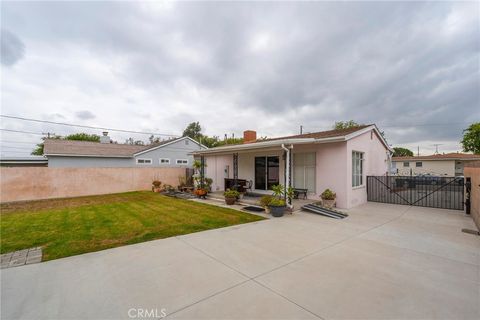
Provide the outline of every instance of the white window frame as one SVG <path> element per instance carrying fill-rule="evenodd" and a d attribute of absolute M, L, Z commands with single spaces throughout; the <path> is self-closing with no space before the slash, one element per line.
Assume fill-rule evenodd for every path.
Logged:
<path fill-rule="evenodd" d="M 136 164 L 139 165 L 152 165 L 153 162 L 151 158 L 137 158 L 136 160 Z M 144 162 L 144 163 L 139 163 L 139 160 L 143 160 Z M 144 161 L 150 161 L 147 163 L 145 163 L 146 162 Z"/>
<path fill-rule="evenodd" d="M 159 158 L 159 164 L 161 165 L 170 164 L 170 158 Z M 166 162 L 161 162 L 164 160 L 166 160 Z"/>
<path fill-rule="evenodd" d="M 179 165 L 188 165 L 189 163 L 188 159 L 176 159 L 176 164 Z M 179 161 L 182 161 L 180 164 Z"/>
<path fill-rule="evenodd" d="M 357 188 L 364 187 L 365 183 L 364 184 L 365 180 L 363 176 L 364 174 L 364 160 L 365 162 L 364 152 L 358 151 L 352 151 L 352 188 Z M 357 161 L 360 161 L 360 172 L 355 172 L 355 168 L 357 167 Z M 356 177 L 360 178 L 358 179 L 360 183 L 356 185 L 355 179 L 356 181 L 355 176 Z M 355 156 L 360 155 L 360 158 Z"/>

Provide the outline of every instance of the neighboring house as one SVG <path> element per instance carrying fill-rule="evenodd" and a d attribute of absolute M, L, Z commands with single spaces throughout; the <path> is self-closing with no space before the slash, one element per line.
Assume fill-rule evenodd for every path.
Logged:
<path fill-rule="evenodd" d="M 44 143 L 44 154 L 48 159 L 48 166 L 51 167 L 187 167 L 191 168 L 193 164 L 193 160 L 192 152 L 205 149 L 207 148 L 189 137 L 184 137 L 163 141 L 159 143 L 148 145 L 113 144 L 105 131 L 99 142 L 79 141 L 55 139 L 47 139 Z"/>
<path fill-rule="evenodd" d="M 4 157 L 0 158 L 0 166 L 3 167 L 47 167 L 48 163 L 48 159 L 42 156 L 26 156 L 24 157 Z"/>
<path fill-rule="evenodd" d="M 392 157 L 392 164 L 391 173 L 398 175 L 422 175 L 445 176 L 453 177 L 454 176 L 463 176 L 463 170 L 465 162 L 471 161 L 480 160 L 480 155 L 460 153 L 450 153 L 446 154 L 438 154 L 426 156 L 398 157 Z"/>
<path fill-rule="evenodd" d="M 319 199 L 319 195 L 328 188 L 337 193 L 337 207 L 348 208 L 367 202 L 366 185 L 366 175 L 386 175 L 388 170 L 391 151 L 375 124 L 354 128 L 303 134 L 271 139 L 257 140 L 255 131 L 244 131 L 244 144 L 217 147 L 195 152 L 194 154 L 203 158 L 206 165 L 206 176 L 213 180 L 212 190 L 225 190 L 226 180 L 235 178 L 252 181 L 252 192 L 267 194 L 273 185 L 280 184 L 293 186 L 297 188 L 308 189 L 309 197 L 313 199 Z"/>

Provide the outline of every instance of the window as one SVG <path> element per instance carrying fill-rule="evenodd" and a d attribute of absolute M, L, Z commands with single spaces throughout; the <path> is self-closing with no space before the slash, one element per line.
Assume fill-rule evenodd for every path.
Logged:
<path fill-rule="evenodd" d="M 403 167 L 409 167 L 410 163 L 408 162 L 403 162 Z"/>
<path fill-rule="evenodd" d="M 188 163 L 188 160 L 186 159 L 176 159 L 176 164 L 185 165 L 189 164 Z"/>
<path fill-rule="evenodd" d="M 315 186 L 316 170 L 316 153 L 315 152 L 311 153 L 293 153 L 293 183 L 294 187 L 304 189 L 308 189 L 309 192 L 315 192 L 316 190 Z"/>
<path fill-rule="evenodd" d="M 416 167 L 422 167 L 423 166 L 422 162 L 416 162 Z"/>
<path fill-rule="evenodd" d="M 140 159 L 136 159 L 136 163 L 139 164 L 149 165 L 152 164 L 152 159 L 138 158 Z"/>
<path fill-rule="evenodd" d="M 352 187 L 358 187 L 363 185 L 363 160 L 364 162 L 363 154 L 364 153 L 360 152 L 353 151 L 352 154 Z"/>
<path fill-rule="evenodd" d="M 168 158 L 160 158 L 159 161 L 160 164 L 170 164 L 170 159 Z"/>

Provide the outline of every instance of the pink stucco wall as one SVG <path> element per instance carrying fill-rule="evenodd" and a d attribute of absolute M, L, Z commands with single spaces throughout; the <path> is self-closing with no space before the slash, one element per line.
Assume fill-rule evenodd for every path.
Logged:
<path fill-rule="evenodd" d="M 293 145 L 293 153 L 315 152 L 316 156 L 315 193 L 309 195 L 309 199 L 319 199 L 319 195 L 327 188 L 337 193 L 337 208 L 350 208 L 367 202 L 366 185 L 366 175 L 385 175 L 388 169 L 387 149 L 375 133 L 371 131 L 354 138 L 346 142 L 300 145 Z M 284 182 L 284 162 L 282 158 L 283 150 L 270 150 L 239 153 L 239 178 L 254 181 L 254 156 L 265 156 L 276 155 L 280 156 L 280 183 Z M 228 164 L 230 173 L 229 178 L 233 177 L 233 161 L 232 155 L 223 155 L 219 156 L 206 156 L 207 166 L 207 176 L 213 179 L 213 190 L 223 190 L 225 174 L 224 169 Z M 364 152 L 364 159 L 363 186 L 352 188 L 352 151 Z"/>
<path fill-rule="evenodd" d="M 0 168 L 0 202 L 5 202 L 81 196 L 114 193 L 141 190 L 149 190 L 153 180 L 159 180 L 165 184 L 178 185 L 180 176 L 185 176 L 186 172 L 184 168 L 59 168 L 37 167 L 14 167 L 10 168 Z"/>

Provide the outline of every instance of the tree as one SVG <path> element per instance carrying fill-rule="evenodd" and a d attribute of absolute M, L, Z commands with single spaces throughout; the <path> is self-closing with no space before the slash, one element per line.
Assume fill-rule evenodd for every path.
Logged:
<path fill-rule="evenodd" d="M 143 141 L 139 140 L 135 140 L 131 137 L 127 139 L 126 138 L 125 144 L 134 145 L 145 145 L 145 143 Z"/>
<path fill-rule="evenodd" d="M 202 137 L 201 130 L 202 130 L 200 125 L 199 122 L 193 122 L 189 124 L 183 132 L 183 135 L 181 136 L 187 136 L 198 141 Z"/>
<path fill-rule="evenodd" d="M 480 154 L 480 122 L 477 122 L 472 124 L 466 129 L 462 132 L 464 133 L 463 138 L 461 142 L 463 147 L 463 151 L 468 152 L 472 152 L 475 154 Z"/>
<path fill-rule="evenodd" d="M 99 142 L 100 140 L 100 136 L 95 134 L 79 133 L 74 133 L 76 134 L 71 134 L 64 137 L 64 140 L 69 140 L 84 141 Z"/>
<path fill-rule="evenodd" d="M 335 122 L 334 129 L 337 130 L 352 128 L 362 126 L 362 124 L 358 124 L 358 123 L 352 120 L 348 120 L 350 121 L 341 121 Z"/>
<path fill-rule="evenodd" d="M 398 147 L 394 147 L 393 150 L 394 150 L 393 155 L 395 157 L 412 156 L 415 154 L 410 150 L 406 148 Z"/>

